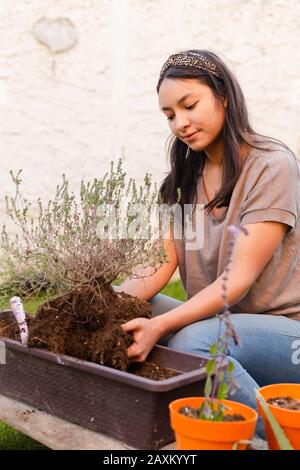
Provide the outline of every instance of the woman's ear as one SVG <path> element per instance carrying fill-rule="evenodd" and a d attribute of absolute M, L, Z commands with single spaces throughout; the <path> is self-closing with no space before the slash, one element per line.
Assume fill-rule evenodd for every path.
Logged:
<path fill-rule="evenodd" d="M 224 108 L 227 108 L 228 100 L 226 96 L 224 99 Z"/>

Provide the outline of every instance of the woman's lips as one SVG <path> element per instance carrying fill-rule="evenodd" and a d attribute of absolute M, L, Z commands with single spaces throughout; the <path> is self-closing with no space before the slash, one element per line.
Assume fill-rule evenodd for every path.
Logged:
<path fill-rule="evenodd" d="M 197 135 L 199 131 L 196 131 L 196 132 L 192 134 L 189 136 L 184 137 L 184 140 L 189 141 L 193 140 Z"/>

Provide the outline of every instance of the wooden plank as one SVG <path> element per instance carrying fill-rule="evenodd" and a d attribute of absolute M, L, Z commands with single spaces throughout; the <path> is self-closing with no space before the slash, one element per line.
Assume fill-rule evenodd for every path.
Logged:
<path fill-rule="evenodd" d="M 12 427 L 29 436 L 35 440 L 54 450 L 135 450 L 122 442 L 105 435 L 90 430 L 84 427 L 69 422 L 47 413 L 31 407 L 24 403 L 11 399 L 0 394 L 0 421 L 3 421 Z M 268 450 L 267 442 L 256 436 L 252 438 L 252 445 L 249 447 L 253 450 Z M 163 450 L 173 450 L 177 448 L 174 442 L 160 449 Z"/>
<path fill-rule="evenodd" d="M 89 430 L 79 425 L 73 424 L 52 415 L 31 407 L 25 403 L 19 402 L 0 394 L 0 421 L 3 421 L 12 427 L 29 436 L 35 440 L 54 450 L 129 450 L 133 448 L 117 440 L 99 433 Z M 175 449 L 175 442 L 163 448 L 166 449 Z"/>

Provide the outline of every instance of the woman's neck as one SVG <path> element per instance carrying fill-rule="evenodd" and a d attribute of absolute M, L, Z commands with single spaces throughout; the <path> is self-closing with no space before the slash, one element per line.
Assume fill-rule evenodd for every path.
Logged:
<path fill-rule="evenodd" d="M 223 143 L 222 141 L 220 142 L 215 144 L 204 151 L 206 155 L 206 166 L 210 168 L 216 168 L 214 169 L 221 168 L 223 165 Z M 248 154 L 250 149 L 250 145 L 246 143 L 243 143 L 241 147 L 240 153 L 240 157 L 242 161 L 242 163 Z"/>
<path fill-rule="evenodd" d="M 217 139 L 219 140 L 215 141 L 204 151 L 206 155 L 207 160 L 207 164 L 212 167 L 221 167 L 223 163 L 223 143 L 222 139 Z"/>

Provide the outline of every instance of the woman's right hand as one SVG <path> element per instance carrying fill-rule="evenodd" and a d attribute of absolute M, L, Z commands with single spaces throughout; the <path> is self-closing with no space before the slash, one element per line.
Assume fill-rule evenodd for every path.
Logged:
<path fill-rule="evenodd" d="M 121 326 L 124 331 L 128 333 L 132 333 L 133 338 L 134 342 L 127 350 L 128 357 L 131 362 L 144 362 L 152 349 L 162 335 L 161 320 L 158 316 L 151 319 L 137 318 L 129 321 L 122 325 Z"/>

